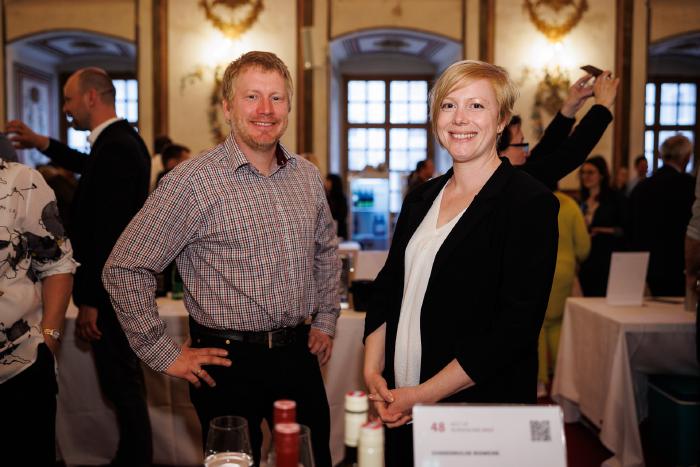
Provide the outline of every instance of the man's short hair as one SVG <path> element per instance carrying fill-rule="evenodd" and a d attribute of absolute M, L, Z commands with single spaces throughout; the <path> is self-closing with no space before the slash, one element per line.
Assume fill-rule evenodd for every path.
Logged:
<path fill-rule="evenodd" d="M 660 153 L 664 161 L 671 161 L 681 163 L 692 154 L 693 149 L 692 144 L 689 139 L 681 134 L 677 134 L 666 139 L 662 144 L 660 148 Z"/>
<path fill-rule="evenodd" d="M 240 74 L 248 68 L 254 67 L 269 72 L 273 71 L 278 73 L 284 78 L 288 96 L 289 105 L 291 110 L 291 101 L 293 94 L 293 85 L 290 73 L 287 67 L 282 60 L 273 53 L 260 51 L 252 51 L 243 55 L 228 65 L 224 73 L 222 88 L 222 98 L 229 102 L 232 100 L 235 86 L 235 81 Z"/>
<path fill-rule="evenodd" d="M 111 78 L 105 70 L 97 67 L 88 67 L 77 71 L 78 84 L 80 92 L 84 94 L 91 89 L 95 89 L 100 96 L 101 100 L 104 104 L 113 105 L 115 104 L 116 91 Z"/>
<path fill-rule="evenodd" d="M 521 117 L 518 115 L 513 115 L 510 121 L 506 126 L 498 139 L 497 144 L 497 153 L 500 154 L 506 150 L 510 146 L 512 139 L 510 129 L 515 126 L 521 125 L 522 123 Z"/>
<path fill-rule="evenodd" d="M 634 161 L 634 165 L 635 167 L 639 165 L 642 161 L 646 161 L 646 158 L 644 154 L 637 156 Z"/>
<path fill-rule="evenodd" d="M 190 149 L 185 146 L 176 144 L 173 144 L 166 146 L 161 154 L 161 158 L 164 168 L 170 160 L 179 159 L 184 152 L 190 152 Z"/>
<path fill-rule="evenodd" d="M 173 144 L 172 140 L 166 135 L 160 135 L 155 138 L 154 143 L 154 154 L 162 154 L 164 149 L 169 145 Z"/>

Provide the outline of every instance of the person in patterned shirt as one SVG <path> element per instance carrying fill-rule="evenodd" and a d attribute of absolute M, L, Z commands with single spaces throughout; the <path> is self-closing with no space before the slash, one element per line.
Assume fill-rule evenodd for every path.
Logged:
<path fill-rule="evenodd" d="M 228 65 L 223 81 L 223 112 L 233 128 L 226 140 L 209 151 L 172 169 L 164 178 L 116 244 L 104 268 L 103 280 L 134 352 L 154 369 L 191 382 L 190 393 L 206 439 L 209 421 L 216 416 L 234 414 L 247 418 L 256 464 L 260 461 L 261 434 L 260 423 L 264 417 L 270 425 L 273 401 L 284 398 L 297 401 L 297 421 L 310 427 L 317 466 L 331 466 L 329 447 L 329 410 L 320 368 L 330 357 L 339 307 L 338 284 L 340 273 L 336 234 L 320 174 L 312 164 L 283 147 L 279 141 L 287 127 L 293 85 L 286 65 L 271 52 L 249 52 Z M 190 315 L 191 344 L 177 345 L 166 333 L 155 302 L 156 273 L 162 271 L 174 258 L 183 281 L 185 305 Z"/>
<path fill-rule="evenodd" d="M 61 223 L 54 194 L 38 172 L 18 163 L 5 161 L 0 157 L 0 400 L 4 401 L 2 442 L 7 448 L 3 450 L 2 460 L 4 465 L 53 465 L 55 461 L 55 427 L 57 387 L 54 356 L 58 348 L 77 263 L 73 260 L 71 246 Z"/>

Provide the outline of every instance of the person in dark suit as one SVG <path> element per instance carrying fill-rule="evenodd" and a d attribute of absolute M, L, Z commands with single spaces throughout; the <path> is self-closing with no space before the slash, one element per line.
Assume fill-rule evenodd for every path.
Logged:
<path fill-rule="evenodd" d="M 115 407 L 120 436 L 119 445 L 112 465 L 142 466 L 151 464 L 151 435 L 145 395 L 145 385 L 139 361 L 129 346 L 101 280 L 102 269 L 115 243 L 134 215 L 139 211 L 148 195 L 150 159 L 147 149 L 139 135 L 125 120 L 117 118 L 115 110 L 115 89 L 108 74 L 99 68 L 83 68 L 70 76 L 64 87 L 64 112 L 73 119 L 73 126 L 79 130 L 92 130 L 88 138 L 92 147 L 89 156 L 74 150 L 57 141 L 35 133 L 21 121 L 8 122 L 7 131 L 13 134 L 11 139 L 18 148 L 38 148 L 57 164 L 82 175 L 73 201 L 71 229 L 68 233 L 74 246 L 75 258 L 81 264 L 75 276 L 73 300 L 79 311 L 76 326 L 77 335 L 92 343 L 101 389 Z"/>
<path fill-rule="evenodd" d="M 428 181 L 407 195 L 402 207 L 387 260 L 375 282 L 375 292 L 366 316 L 364 377 L 377 413 L 386 424 L 386 466 L 412 466 L 411 408 L 417 403 L 456 402 L 511 403 L 536 403 L 538 337 L 546 309 L 556 262 L 558 235 L 556 198 L 546 187 L 496 154 L 496 140 L 510 118 L 518 91 L 503 68 L 479 61 L 461 61 L 450 66 L 437 81 L 430 95 L 430 110 L 433 132 L 453 159 L 453 167 L 444 175 Z"/>
<path fill-rule="evenodd" d="M 529 152 L 529 145 L 525 140 L 521 125 L 521 118 L 517 115 L 513 116 L 498 141 L 497 148 L 499 155 L 508 158 L 511 164 L 520 168 L 547 186 L 555 186 L 558 181 L 577 168 L 583 163 L 600 139 L 613 118 L 611 113 L 615 100 L 620 78 L 612 79 L 610 71 L 606 71 L 595 79 L 592 85 L 588 84 L 592 76 L 587 74 L 575 82 L 571 87 L 561 109 L 549 124 L 537 145 Z M 573 130 L 576 114 L 590 97 L 594 98 L 594 104 Z"/>
<path fill-rule="evenodd" d="M 693 150 L 693 144 L 684 136 L 679 134 L 666 139 L 662 144 L 660 150 L 664 165 L 649 178 L 638 183 L 630 195 L 631 224 L 630 229 L 630 245 L 634 250 L 650 252 L 647 283 L 653 296 L 685 296 L 684 239 L 692 211 L 695 183 L 693 177 L 684 172 Z"/>

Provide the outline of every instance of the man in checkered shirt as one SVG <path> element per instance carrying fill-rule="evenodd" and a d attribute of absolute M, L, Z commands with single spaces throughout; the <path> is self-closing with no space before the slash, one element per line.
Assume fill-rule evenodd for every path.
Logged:
<path fill-rule="evenodd" d="M 293 89 L 288 69 L 276 55 L 264 52 L 249 52 L 231 63 L 224 73 L 222 109 L 233 130 L 222 144 L 172 170 L 162 181 L 118 241 L 104 269 L 103 280 L 125 332 L 136 354 L 155 370 L 190 381 L 190 396 L 199 417 L 205 440 L 212 417 L 234 414 L 248 419 L 256 465 L 260 459 L 262 417 L 271 424 L 272 401 L 283 398 L 297 401 L 297 422 L 310 426 L 317 466 L 330 466 L 329 437 L 329 409 L 319 366 L 329 361 L 339 308 L 338 285 L 340 270 L 334 224 L 327 204 L 320 175 L 314 166 L 286 149 L 278 142 L 287 127 Z M 166 333 L 155 302 L 156 274 L 174 260 L 183 279 L 185 304 L 190 316 L 190 343 L 179 346 Z"/>

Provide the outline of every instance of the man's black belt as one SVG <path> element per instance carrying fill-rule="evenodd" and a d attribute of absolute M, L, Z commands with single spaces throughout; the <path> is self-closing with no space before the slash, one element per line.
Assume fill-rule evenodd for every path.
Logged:
<path fill-rule="evenodd" d="M 301 324 L 295 327 L 287 327 L 269 331 L 237 331 L 216 329 L 204 326 L 198 323 L 191 317 L 189 318 L 190 334 L 196 343 L 198 337 L 211 337 L 221 339 L 227 341 L 232 341 L 250 344 L 262 345 L 268 348 L 283 347 L 301 341 L 306 342 L 308 334 L 311 325 L 305 324 Z"/>

